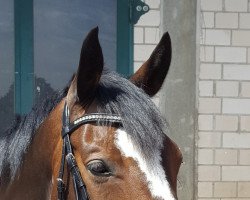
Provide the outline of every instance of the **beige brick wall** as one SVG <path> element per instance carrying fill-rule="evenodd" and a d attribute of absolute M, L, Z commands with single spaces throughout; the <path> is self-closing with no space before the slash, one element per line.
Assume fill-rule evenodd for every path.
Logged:
<path fill-rule="evenodd" d="M 198 0 L 200 16 L 200 56 L 198 84 L 199 89 L 198 98 L 198 148 L 198 169 L 198 200 L 250 200 L 250 8 L 250 1 L 246 0 Z"/>
<path fill-rule="evenodd" d="M 148 4 L 150 8 L 150 11 L 141 17 L 138 22 L 134 27 L 134 71 L 135 71 L 141 66 L 143 62 L 145 62 L 150 55 L 156 45 L 159 41 L 160 33 L 159 29 L 160 23 L 160 0 L 145 0 L 144 2 Z"/>
<path fill-rule="evenodd" d="M 197 10 L 199 17 L 200 24 L 197 26 L 200 30 L 200 45 L 197 80 L 198 95 L 197 150 L 197 197 L 198 200 L 250 200 L 250 0 L 197 0 L 199 6 Z M 134 34 L 134 57 L 135 71 L 146 60 L 153 49 L 159 41 L 160 31 L 160 0 L 144 0 L 151 8 L 150 12 L 143 16 L 135 27 Z M 157 105 L 158 98 L 155 101 Z"/>
<path fill-rule="evenodd" d="M 134 71 L 135 71 L 147 60 L 158 43 L 160 39 L 160 0 L 141 0 L 143 1 L 147 4 L 148 4 L 150 8 L 149 12 L 142 16 L 134 27 Z M 159 103 L 159 97 L 160 96 L 156 95 L 153 100 L 157 106 Z"/>

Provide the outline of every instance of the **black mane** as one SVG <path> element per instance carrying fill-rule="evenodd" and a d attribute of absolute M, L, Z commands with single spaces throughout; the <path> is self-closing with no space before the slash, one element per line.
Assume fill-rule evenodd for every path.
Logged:
<path fill-rule="evenodd" d="M 162 147 L 162 143 L 164 134 L 163 133 L 165 129 L 165 123 L 156 107 L 149 97 L 142 90 L 138 88 L 129 81 L 121 77 L 115 73 L 108 72 L 104 72 L 101 78 L 96 94 L 96 99 L 98 103 L 98 110 L 101 112 L 117 114 L 121 116 L 123 120 L 123 126 L 126 131 L 138 145 L 139 149 L 147 159 L 153 159 L 152 157 L 156 155 Z M 5 135 L 0 135 L 0 174 L 3 175 L 3 173 L 7 171 L 7 176 L 13 179 L 15 176 L 22 163 L 23 158 L 29 147 L 36 132 L 36 130 L 44 120 L 55 107 L 66 95 L 68 91 L 68 86 L 63 90 L 56 93 L 51 97 L 46 99 L 42 104 L 35 106 L 29 114 L 22 118 L 18 118 L 12 127 L 3 134 Z"/>
<path fill-rule="evenodd" d="M 66 95 L 68 91 L 68 86 L 61 91 L 55 93 L 51 96 L 48 97 L 40 104 L 35 105 L 30 112 L 26 115 L 22 117 L 21 116 L 17 116 L 12 126 L 3 133 L 0 136 L 0 175 L 9 178 L 14 178 L 19 168 L 22 163 L 23 157 L 27 150 L 36 132 L 36 130 L 48 115 L 55 107 Z"/>

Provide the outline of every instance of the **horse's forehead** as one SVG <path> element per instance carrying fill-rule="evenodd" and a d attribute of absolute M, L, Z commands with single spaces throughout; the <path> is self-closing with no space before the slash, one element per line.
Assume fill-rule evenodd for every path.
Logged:
<path fill-rule="evenodd" d="M 104 126 L 98 126 L 86 125 L 83 131 L 84 133 L 83 137 L 84 142 L 86 142 L 90 144 L 93 143 L 99 143 L 99 141 L 101 145 L 105 142 L 110 144 L 110 142 L 107 142 L 114 139 L 114 133 L 116 129 L 114 127 Z"/>
<path fill-rule="evenodd" d="M 141 154 L 131 136 L 124 131 L 120 129 L 119 128 L 116 132 L 115 143 L 116 146 L 120 151 L 122 155 L 128 158 L 133 158 L 142 172 L 145 176 L 147 181 L 148 188 L 151 193 L 152 196 L 155 197 L 160 198 L 164 200 L 173 200 L 175 199 L 171 191 L 170 186 L 166 178 L 165 172 L 162 165 L 161 164 L 161 159 L 160 155 L 161 155 L 160 149 L 157 155 L 154 155 L 154 158 L 149 161 L 150 160 L 143 159 L 146 157 Z M 154 163 L 149 163 L 152 162 Z"/>

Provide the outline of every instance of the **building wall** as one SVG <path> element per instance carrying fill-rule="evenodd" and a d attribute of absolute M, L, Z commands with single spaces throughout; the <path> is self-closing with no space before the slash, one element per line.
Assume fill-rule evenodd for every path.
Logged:
<path fill-rule="evenodd" d="M 149 5 L 150 9 L 149 12 L 142 16 L 137 23 L 134 28 L 134 70 L 136 71 L 142 64 L 142 63 L 146 61 L 155 47 L 158 42 L 159 42 L 160 32 L 160 0 L 145 0 L 144 2 Z"/>
<path fill-rule="evenodd" d="M 160 0 L 144 0 L 144 1 L 150 8 L 149 12 L 142 16 L 134 27 L 134 71 L 138 70 L 141 65 L 147 60 L 158 43 L 160 39 L 160 27 L 161 23 L 160 10 L 161 5 Z M 153 99 L 156 105 L 159 105 L 159 94 L 157 94 Z"/>
<path fill-rule="evenodd" d="M 176 59 L 174 54 L 169 75 L 163 88 L 155 101 L 170 122 L 171 131 L 170 135 L 181 148 L 184 155 L 184 164 L 181 169 L 179 180 L 179 199 L 218 200 L 250 200 L 250 194 L 250 0 L 197 0 L 197 10 L 189 17 L 187 7 L 196 1 L 186 2 L 188 1 L 179 2 L 171 0 L 147 0 L 151 10 L 139 22 L 135 27 L 135 70 L 146 60 L 157 43 L 162 32 L 168 30 L 173 40 L 173 49 L 177 48 L 180 57 Z M 183 118 L 173 111 L 180 109 L 183 104 L 182 92 L 186 90 L 187 79 L 191 85 L 188 92 L 196 97 L 196 101 L 186 94 L 186 99 L 190 100 L 187 106 L 191 106 L 194 112 L 188 112 L 189 118 L 195 120 L 193 124 L 188 120 L 187 116 Z M 196 15 L 196 29 L 192 33 L 198 32 L 196 41 L 189 35 L 179 35 L 179 40 L 184 39 L 184 42 L 190 40 L 196 48 L 178 50 L 180 44 L 176 44 L 175 38 L 178 37 L 178 30 L 188 34 L 194 27 L 190 23 Z M 196 58 L 192 55 L 188 61 L 194 63 L 196 70 L 191 66 L 178 70 L 181 64 L 175 61 L 195 52 Z M 196 77 L 188 77 L 179 78 L 185 73 L 196 73 Z M 181 17 L 186 20 L 173 21 L 173 15 Z M 193 144 L 193 155 L 188 143 Z M 193 139 L 193 143 L 187 140 L 186 138 Z M 182 28 L 182 24 L 191 26 Z M 186 135 L 180 135 L 187 129 Z M 189 171 L 193 167 L 194 173 Z M 190 128 L 186 127 L 190 122 Z M 195 62 L 189 61 L 194 58 Z M 183 79 L 185 84 L 181 85 Z M 186 43 L 181 47 L 185 48 Z M 193 184 L 193 188 L 188 184 Z M 187 112 L 184 108 L 183 113 Z M 190 166 L 186 166 L 187 162 Z"/>
<path fill-rule="evenodd" d="M 196 177 L 194 161 L 195 163 L 195 134 L 197 117 L 196 100 L 196 9 L 197 5 L 195 0 L 175 1 L 177 0 L 161 0 L 161 28 L 162 32 L 169 31 L 172 42 L 172 60 L 170 70 L 164 85 L 160 94 L 159 107 L 169 123 L 170 131 L 168 134 L 179 146 L 183 155 L 183 163 L 180 170 L 178 180 L 178 195 L 179 199 L 192 200 L 194 199 L 196 192 Z"/>
<path fill-rule="evenodd" d="M 178 193 L 179 199 L 192 200 L 195 193 L 194 152 L 195 131 L 196 111 L 195 105 L 196 95 L 196 47 L 195 43 L 196 39 L 196 0 L 187 0 L 183 1 L 169 0 L 153 0 L 149 1 L 145 1 L 151 8 L 150 12 L 144 15 L 135 27 L 135 70 L 141 65 L 142 61 L 146 60 L 159 40 L 159 36 L 164 32 L 168 31 L 172 41 L 172 60 L 170 69 L 166 80 L 162 89 L 154 100 L 159 107 L 161 112 L 166 118 L 169 124 L 170 130 L 167 135 L 176 142 L 181 149 L 184 156 L 184 160 L 179 174 L 178 185 Z"/>
<path fill-rule="evenodd" d="M 198 110 L 199 114 L 198 121 L 198 173 L 198 199 L 220 200 L 233 199 L 250 199 L 250 64 L 250 4 L 248 0 L 200 0 L 199 5 L 200 11 L 200 63 L 197 67 L 199 68 L 199 105 Z"/>

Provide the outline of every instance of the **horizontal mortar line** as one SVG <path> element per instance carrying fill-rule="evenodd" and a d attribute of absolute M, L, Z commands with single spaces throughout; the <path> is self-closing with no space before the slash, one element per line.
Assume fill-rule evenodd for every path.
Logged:
<path fill-rule="evenodd" d="M 229 63 L 225 62 L 207 62 L 204 61 L 200 62 L 200 65 L 205 64 L 213 64 L 228 65 L 239 65 L 242 66 L 240 65 L 244 66 L 249 65 L 250 67 L 250 63 L 239 63 L 233 62 Z"/>
<path fill-rule="evenodd" d="M 242 113 L 238 114 L 232 113 L 233 114 L 227 113 L 223 113 L 223 115 L 238 115 L 239 117 L 244 116 L 244 117 L 249 116 L 250 116 L 250 114 L 240 114 Z M 245 131 L 243 132 L 248 132 L 249 131 Z M 242 132 L 244 131 L 240 131 Z M 249 132 L 250 134 L 250 131 Z"/>
<path fill-rule="evenodd" d="M 220 47 L 225 47 L 229 48 L 227 47 L 241 48 L 246 48 L 244 49 L 250 48 L 250 46 L 240 46 L 236 45 L 232 46 L 230 43 L 230 45 L 226 45 L 212 44 L 208 44 L 200 43 L 200 46 L 201 48 L 206 47 L 215 47 L 213 48 Z"/>
<path fill-rule="evenodd" d="M 137 25 L 137 24 L 133 27 L 135 28 L 139 28 L 146 29 L 147 28 L 160 29 L 160 25 Z"/>
<path fill-rule="evenodd" d="M 204 114 L 221 114 L 223 113 L 219 112 L 214 113 L 216 112 L 212 112 L 210 113 L 198 113 L 203 115 Z"/>
<path fill-rule="evenodd" d="M 156 44 L 146 43 L 143 43 L 139 44 L 135 44 L 138 46 L 154 46 Z"/>
<path fill-rule="evenodd" d="M 155 43 L 133 43 L 136 45 L 157 45 L 159 43 L 157 42 Z"/>
<path fill-rule="evenodd" d="M 149 28 L 153 28 L 160 29 L 160 25 L 155 26 L 157 25 L 137 25 L 133 27 L 138 28 L 136 27 L 141 28 L 145 28 L 143 29 Z"/>
<path fill-rule="evenodd" d="M 250 152 L 250 149 L 248 148 L 238 148 L 226 147 L 220 148 L 222 147 L 199 147 L 198 150 L 202 149 L 200 150 L 207 150 L 205 149 L 212 150 L 249 150 Z"/>
<path fill-rule="evenodd" d="M 217 95 L 199 95 L 199 97 L 204 98 L 202 97 L 207 98 L 234 98 L 239 99 L 237 98 L 241 99 L 242 98 L 243 99 L 248 98 L 250 97 L 235 96 L 237 95 L 231 96 L 233 95 L 229 96 Z"/>
<path fill-rule="evenodd" d="M 218 116 L 230 116 L 239 117 L 239 115 L 237 114 L 218 114 L 220 115 L 214 114 L 205 114 L 210 116 L 214 115 L 215 117 Z M 249 114 L 249 116 L 250 116 L 250 115 Z M 213 128 L 213 130 L 214 130 L 214 129 Z M 249 130 L 249 132 L 250 132 L 250 131 Z"/>
<path fill-rule="evenodd" d="M 202 65 L 203 64 L 220 64 L 220 65 L 224 63 L 217 63 L 213 61 L 209 62 L 211 61 L 202 61 L 198 64 Z"/>
<path fill-rule="evenodd" d="M 240 130 L 239 132 L 241 132 L 239 134 L 243 133 L 241 134 L 246 134 L 250 133 L 250 130 Z M 250 146 L 248 149 L 250 150 Z M 249 116 L 250 118 L 250 115 L 248 115 Z"/>
<path fill-rule="evenodd" d="M 250 132 L 248 131 L 243 133 L 242 131 L 237 130 L 233 131 L 227 130 L 215 130 L 213 131 L 217 131 L 223 134 L 230 133 L 243 134 L 250 134 Z M 249 148 L 250 150 L 250 147 Z"/>
<path fill-rule="evenodd" d="M 234 180 L 228 181 L 224 180 L 222 181 L 206 180 L 208 181 L 204 180 L 198 180 L 199 183 L 225 183 L 223 182 L 228 183 L 249 183 L 250 181 L 250 180 Z M 215 199 L 215 200 L 219 199 L 236 200 L 236 199 L 239 200 L 247 200 L 250 198 L 248 197 L 216 197 L 212 196 L 210 197 L 199 197 L 200 199 L 204 199 L 204 200 L 206 199 L 211 200 Z"/>
<path fill-rule="evenodd" d="M 247 11 L 235 11 L 237 10 L 232 11 L 220 10 L 201 10 L 201 12 L 212 12 L 217 14 L 218 13 L 243 13 L 244 14 L 249 12 Z"/>
<path fill-rule="evenodd" d="M 208 47 L 212 48 L 219 47 L 228 47 L 243 48 L 247 48 L 245 49 L 250 48 L 250 46 L 242 46 L 234 45 L 236 46 L 226 45 L 222 45 L 210 44 L 206 44 L 200 43 L 199 46 L 200 44 L 200 48 L 204 48 Z"/>
<path fill-rule="evenodd" d="M 245 134 L 250 134 L 250 132 L 248 131 L 247 131 L 243 133 L 240 131 L 226 131 L 216 130 L 212 129 L 214 130 L 198 130 L 198 133 L 215 133 L 222 134 L 229 133 L 233 133 L 242 134 L 240 133 Z M 229 147 L 227 148 L 231 148 L 233 147 Z M 250 151 L 250 146 L 249 149 Z M 218 148 L 220 148 L 219 146 Z"/>
<path fill-rule="evenodd" d="M 215 83 L 223 81 L 224 82 L 233 82 L 240 83 L 241 79 L 240 81 L 238 80 L 232 80 L 232 81 L 227 79 L 225 80 L 218 80 L 214 81 L 217 82 Z"/>
<path fill-rule="evenodd" d="M 202 27 L 201 31 L 205 30 L 203 31 L 210 30 L 219 30 L 232 31 L 230 32 L 235 31 L 242 31 L 240 30 L 245 31 L 250 31 L 250 27 L 248 28 L 242 28 L 240 27 L 236 28 L 224 27 L 226 28 L 220 27 Z"/>
<path fill-rule="evenodd" d="M 224 99 L 222 98 L 227 98 L 240 99 L 244 99 L 249 97 L 245 97 L 243 98 L 240 96 L 223 96 L 217 95 L 215 96 L 214 97 L 214 98 L 218 97 Z"/>
<path fill-rule="evenodd" d="M 197 130 L 200 132 L 208 132 L 209 134 L 209 131 L 212 132 L 218 133 L 216 132 L 223 134 L 227 133 L 231 133 L 242 134 L 240 133 L 245 134 L 250 134 L 250 132 L 244 132 L 244 133 L 240 131 L 240 132 L 237 130 L 219 130 L 214 129 L 210 130 Z"/>
<path fill-rule="evenodd" d="M 248 97 L 241 97 L 237 98 L 231 97 L 223 97 L 222 100 L 228 99 L 237 100 L 250 100 L 250 98 Z M 215 98 L 218 97 L 219 98 L 217 95 Z M 250 114 L 250 113 L 249 112 L 249 114 Z"/>
<path fill-rule="evenodd" d="M 157 45 L 159 43 L 133 43 L 136 45 Z"/>
<path fill-rule="evenodd" d="M 219 80 L 223 81 L 224 80 L 220 78 L 216 79 L 218 78 L 210 79 L 212 78 L 207 79 L 205 78 L 201 78 L 200 77 L 199 82 L 202 81 L 221 81 Z"/>
<path fill-rule="evenodd" d="M 222 13 L 227 13 L 228 15 L 228 12 L 224 11 L 220 12 L 220 11 L 214 13 L 217 14 L 222 14 L 220 13 L 224 14 Z M 238 14 L 240 12 L 232 11 L 230 12 L 229 13 L 231 14 Z"/>
<path fill-rule="evenodd" d="M 237 82 L 242 83 L 247 82 L 245 83 L 250 83 L 250 80 L 243 80 L 229 79 L 222 79 L 224 78 L 220 79 L 208 79 L 202 78 L 204 79 L 199 79 L 199 83 L 201 81 L 216 81 L 214 82 L 221 81 L 226 81 Z"/>
<path fill-rule="evenodd" d="M 216 61 L 218 62 L 208 63 L 211 64 L 217 64 L 230 65 L 245 65 L 243 66 L 247 65 L 250 65 L 249 63 L 245 62 L 239 62 L 241 63 L 235 62 L 220 62 Z"/>
<path fill-rule="evenodd" d="M 212 166 L 219 167 L 250 167 L 250 165 L 241 165 L 227 164 L 199 164 L 198 162 L 198 166 L 203 166 L 214 167 Z M 250 182 L 250 179 L 249 180 Z"/>
<path fill-rule="evenodd" d="M 211 46 L 216 48 L 220 47 L 218 48 L 223 47 L 229 48 L 227 47 L 231 48 L 229 47 L 234 48 L 244 48 L 245 49 L 250 48 L 250 46 L 241 46 L 229 44 L 229 45 L 222 44 L 224 45 L 216 44 L 212 44 L 214 45 L 210 44 L 200 43 L 200 45 L 205 46 Z"/>
<path fill-rule="evenodd" d="M 218 166 L 221 167 L 225 167 L 223 166 L 228 167 L 236 167 L 247 166 L 249 165 L 239 165 L 225 164 L 204 164 L 198 163 L 198 166 L 213 167 L 213 166 L 218 167 Z"/>

